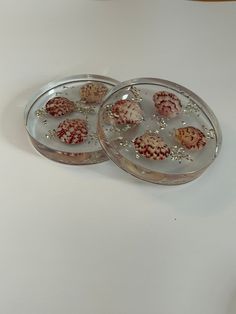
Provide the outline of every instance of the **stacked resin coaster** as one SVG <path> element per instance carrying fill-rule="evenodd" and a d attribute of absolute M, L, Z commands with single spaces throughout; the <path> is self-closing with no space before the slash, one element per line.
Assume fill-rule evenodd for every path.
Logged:
<path fill-rule="evenodd" d="M 33 143 L 37 150 L 46 156 L 57 161 L 72 164 L 89 164 L 103 161 L 110 157 L 119 167 L 140 179 L 155 183 L 168 184 L 181 184 L 197 178 L 212 162 L 218 154 L 221 143 L 221 132 L 216 118 L 208 106 L 196 95 L 182 86 L 164 80 L 147 78 L 136 79 L 120 83 L 112 79 L 93 75 L 84 75 L 57 82 L 51 83 L 38 94 L 26 109 L 26 123 L 28 132 Z"/>

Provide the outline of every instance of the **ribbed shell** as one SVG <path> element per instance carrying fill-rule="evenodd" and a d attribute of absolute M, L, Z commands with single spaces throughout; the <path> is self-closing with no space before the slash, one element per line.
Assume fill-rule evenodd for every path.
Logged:
<path fill-rule="evenodd" d="M 45 106 L 45 111 L 50 115 L 56 118 L 72 112 L 75 110 L 75 103 L 72 101 L 64 97 L 54 97 L 47 102 Z"/>
<path fill-rule="evenodd" d="M 134 145 L 136 150 L 140 155 L 145 157 L 151 160 L 162 160 L 166 159 L 169 155 L 170 153 L 170 149 L 160 136 L 154 134 L 150 134 L 146 133 L 141 136 L 136 138 L 134 141 Z"/>
<path fill-rule="evenodd" d="M 112 113 L 115 120 L 117 124 L 134 124 L 138 125 L 143 119 L 143 112 L 138 103 L 134 101 L 128 100 L 119 100 L 113 105 L 112 109 Z"/>
<path fill-rule="evenodd" d="M 63 142 L 67 144 L 78 144 L 84 142 L 87 137 L 88 132 L 87 128 L 87 124 L 85 120 L 79 119 L 69 119 L 65 120 L 59 124 L 57 129 L 56 130 L 56 136 Z"/>
<path fill-rule="evenodd" d="M 80 95 L 81 101 L 82 101 L 89 104 L 101 103 L 102 100 L 107 93 L 108 91 L 108 89 L 104 84 L 100 83 L 88 83 L 84 85 L 83 85 L 80 90 Z"/>
<path fill-rule="evenodd" d="M 181 111 L 182 110 L 182 106 L 180 101 L 178 97 L 175 94 L 164 91 L 162 91 L 155 93 L 153 96 L 153 100 L 155 104 L 156 109 L 159 115 L 163 117 L 169 118 L 173 118 L 177 116 Z"/>
<path fill-rule="evenodd" d="M 175 137 L 177 141 L 187 149 L 200 150 L 206 145 L 206 138 L 204 134 L 198 129 L 194 127 L 190 126 L 182 128 L 178 128 L 175 132 Z"/>

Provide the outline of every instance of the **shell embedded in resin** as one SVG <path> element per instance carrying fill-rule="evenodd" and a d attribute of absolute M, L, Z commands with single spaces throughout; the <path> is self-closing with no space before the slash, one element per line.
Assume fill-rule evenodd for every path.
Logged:
<path fill-rule="evenodd" d="M 138 103 L 132 100 L 118 100 L 112 107 L 112 114 L 117 124 L 133 124 L 138 125 L 143 119 L 143 112 Z"/>
<path fill-rule="evenodd" d="M 178 97 L 174 94 L 169 92 L 163 91 L 159 91 L 161 92 L 156 92 L 153 96 L 153 100 L 155 104 L 156 109 L 159 115 L 163 117 L 169 118 L 173 118 L 177 116 L 181 111 L 182 110 L 182 106 L 180 101 Z"/>
<path fill-rule="evenodd" d="M 82 86 L 80 90 L 80 95 L 81 101 L 82 101 L 89 104 L 101 103 L 102 100 L 107 93 L 108 91 L 108 89 L 104 84 L 96 82 L 97 83 L 88 83 Z"/>
<path fill-rule="evenodd" d="M 85 120 L 79 119 L 69 119 L 65 120 L 59 124 L 57 129 L 56 130 L 56 136 L 63 142 L 67 144 L 76 144 L 84 142 L 87 137 L 88 132 L 87 128 L 87 124 Z"/>
<path fill-rule="evenodd" d="M 75 110 L 75 103 L 72 101 L 64 97 L 54 97 L 47 102 L 45 106 L 45 111 L 50 115 L 56 118 L 72 112 Z"/>
<path fill-rule="evenodd" d="M 135 137 L 134 144 L 136 150 L 140 155 L 152 160 L 163 160 L 167 158 L 170 154 L 170 149 L 160 136 L 156 134 L 152 134 L 146 133 L 141 136 L 136 138 Z"/>
<path fill-rule="evenodd" d="M 201 150 L 206 144 L 206 138 L 202 131 L 194 127 L 190 126 L 182 128 L 178 128 L 175 132 L 175 137 L 178 142 L 182 145 L 188 149 L 199 150 Z"/>

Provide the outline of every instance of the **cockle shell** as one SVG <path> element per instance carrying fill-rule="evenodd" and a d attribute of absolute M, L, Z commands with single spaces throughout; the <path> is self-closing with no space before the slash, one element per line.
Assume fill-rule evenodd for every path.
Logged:
<path fill-rule="evenodd" d="M 130 100 L 118 100 L 112 107 L 112 114 L 117 124 L 133 124 L 138 125 L 143 119 L 143 112 L 138 103 L 134 101 Z"/>
<path fill-rule="evenodd" d="M 80 90 L 80 97 L 82 102 L 93 104 L 97 103 L 101 103 L 102 100 L 107 93 L 108 91 L 108 89 L 104 84 L 95 82 L 97 83 L 88 83 L 82 86 Z"/>
<path fill-rule="evenodd" d="M 169 118 L 173 118 L 177 116 L 181 111 L 182 110 L 182 106 L 180 101 L 178 97 L 174 94 L 169 92 L 163 91 L 159 91 L 161 92 L 156 92 L 153 96 L 153 100 L 155 104 L 156 109 L 159 115 L 163 117 Z"/>
<path fill-rule="evenodd" d="M 201 150 L 206 144 L 206 138 L 202 131 L 194 127 L 190 126 L 182 128 L 178 128 L 175 132 L 175 137 L 178 142 L 182 145 L 188 149 L 199 150 Z"/>
<path fill-rule="evenodd" d="M 141 136 L 136 138 L 135 137 L 134 144 L 135 148 L 138 153 L 143 156 L 149 159 L 154 160 L 162 160 L 166 159 L 169 155 L 170 153 L 170 149 L 160 136 L 156 134 L 152 134 L 146 133 Z"/>
<path fill-rule="evenodd" d="M 64 97 L 54 97 L 47 102 L 45 106 L 45 111 L 52 116 L 56 118 L 72 112 L 75 110 L 75 103 L 72 101 Z"/>
<path fill-rule="evenodd" d="M 67 144 L 75 144 L 82 143 L 86 138 L 88 133 L 86 121 L 81 119 L 69 119 L 65 120 L 59 124 L 57 129 L 56 130 L 56 136 L 63 142 Z"/>

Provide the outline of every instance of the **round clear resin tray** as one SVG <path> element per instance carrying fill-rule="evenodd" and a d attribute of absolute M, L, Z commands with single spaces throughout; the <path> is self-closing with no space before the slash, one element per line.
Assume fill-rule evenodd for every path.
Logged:
<path fill-rule="evenodd" d="M 64 163 L 77 165 L 80 164 L 92 164 L 101 162 L 109 159 L 101 147 L 97 137 L 97 118 L 99 109 L 102 102 L 108 91 L 118 83 L 116 80 L 110 78 L 97 75 L 78 75 L 49 83 L 40 90 L 33 98 L 26 108 L 25 115 L 26 129 L 35 148 L 43 155 L 53 160 Z"/>
<path fill-rule="evenodd" d="M 113 161 L 124 170 L 140 179 L 155 183 L 166 184 L 182 184 L 197 178 L 211 164 L 218 154 L 222 139 L 219 124 L 214 114 L 204 101 L 191 91 L 177 84 L 165 80 L 149 78 L 140 78 L 118 84 L 108 95 L 100 109 L 98 120 L 98 134 L 101 145 Z"/>

